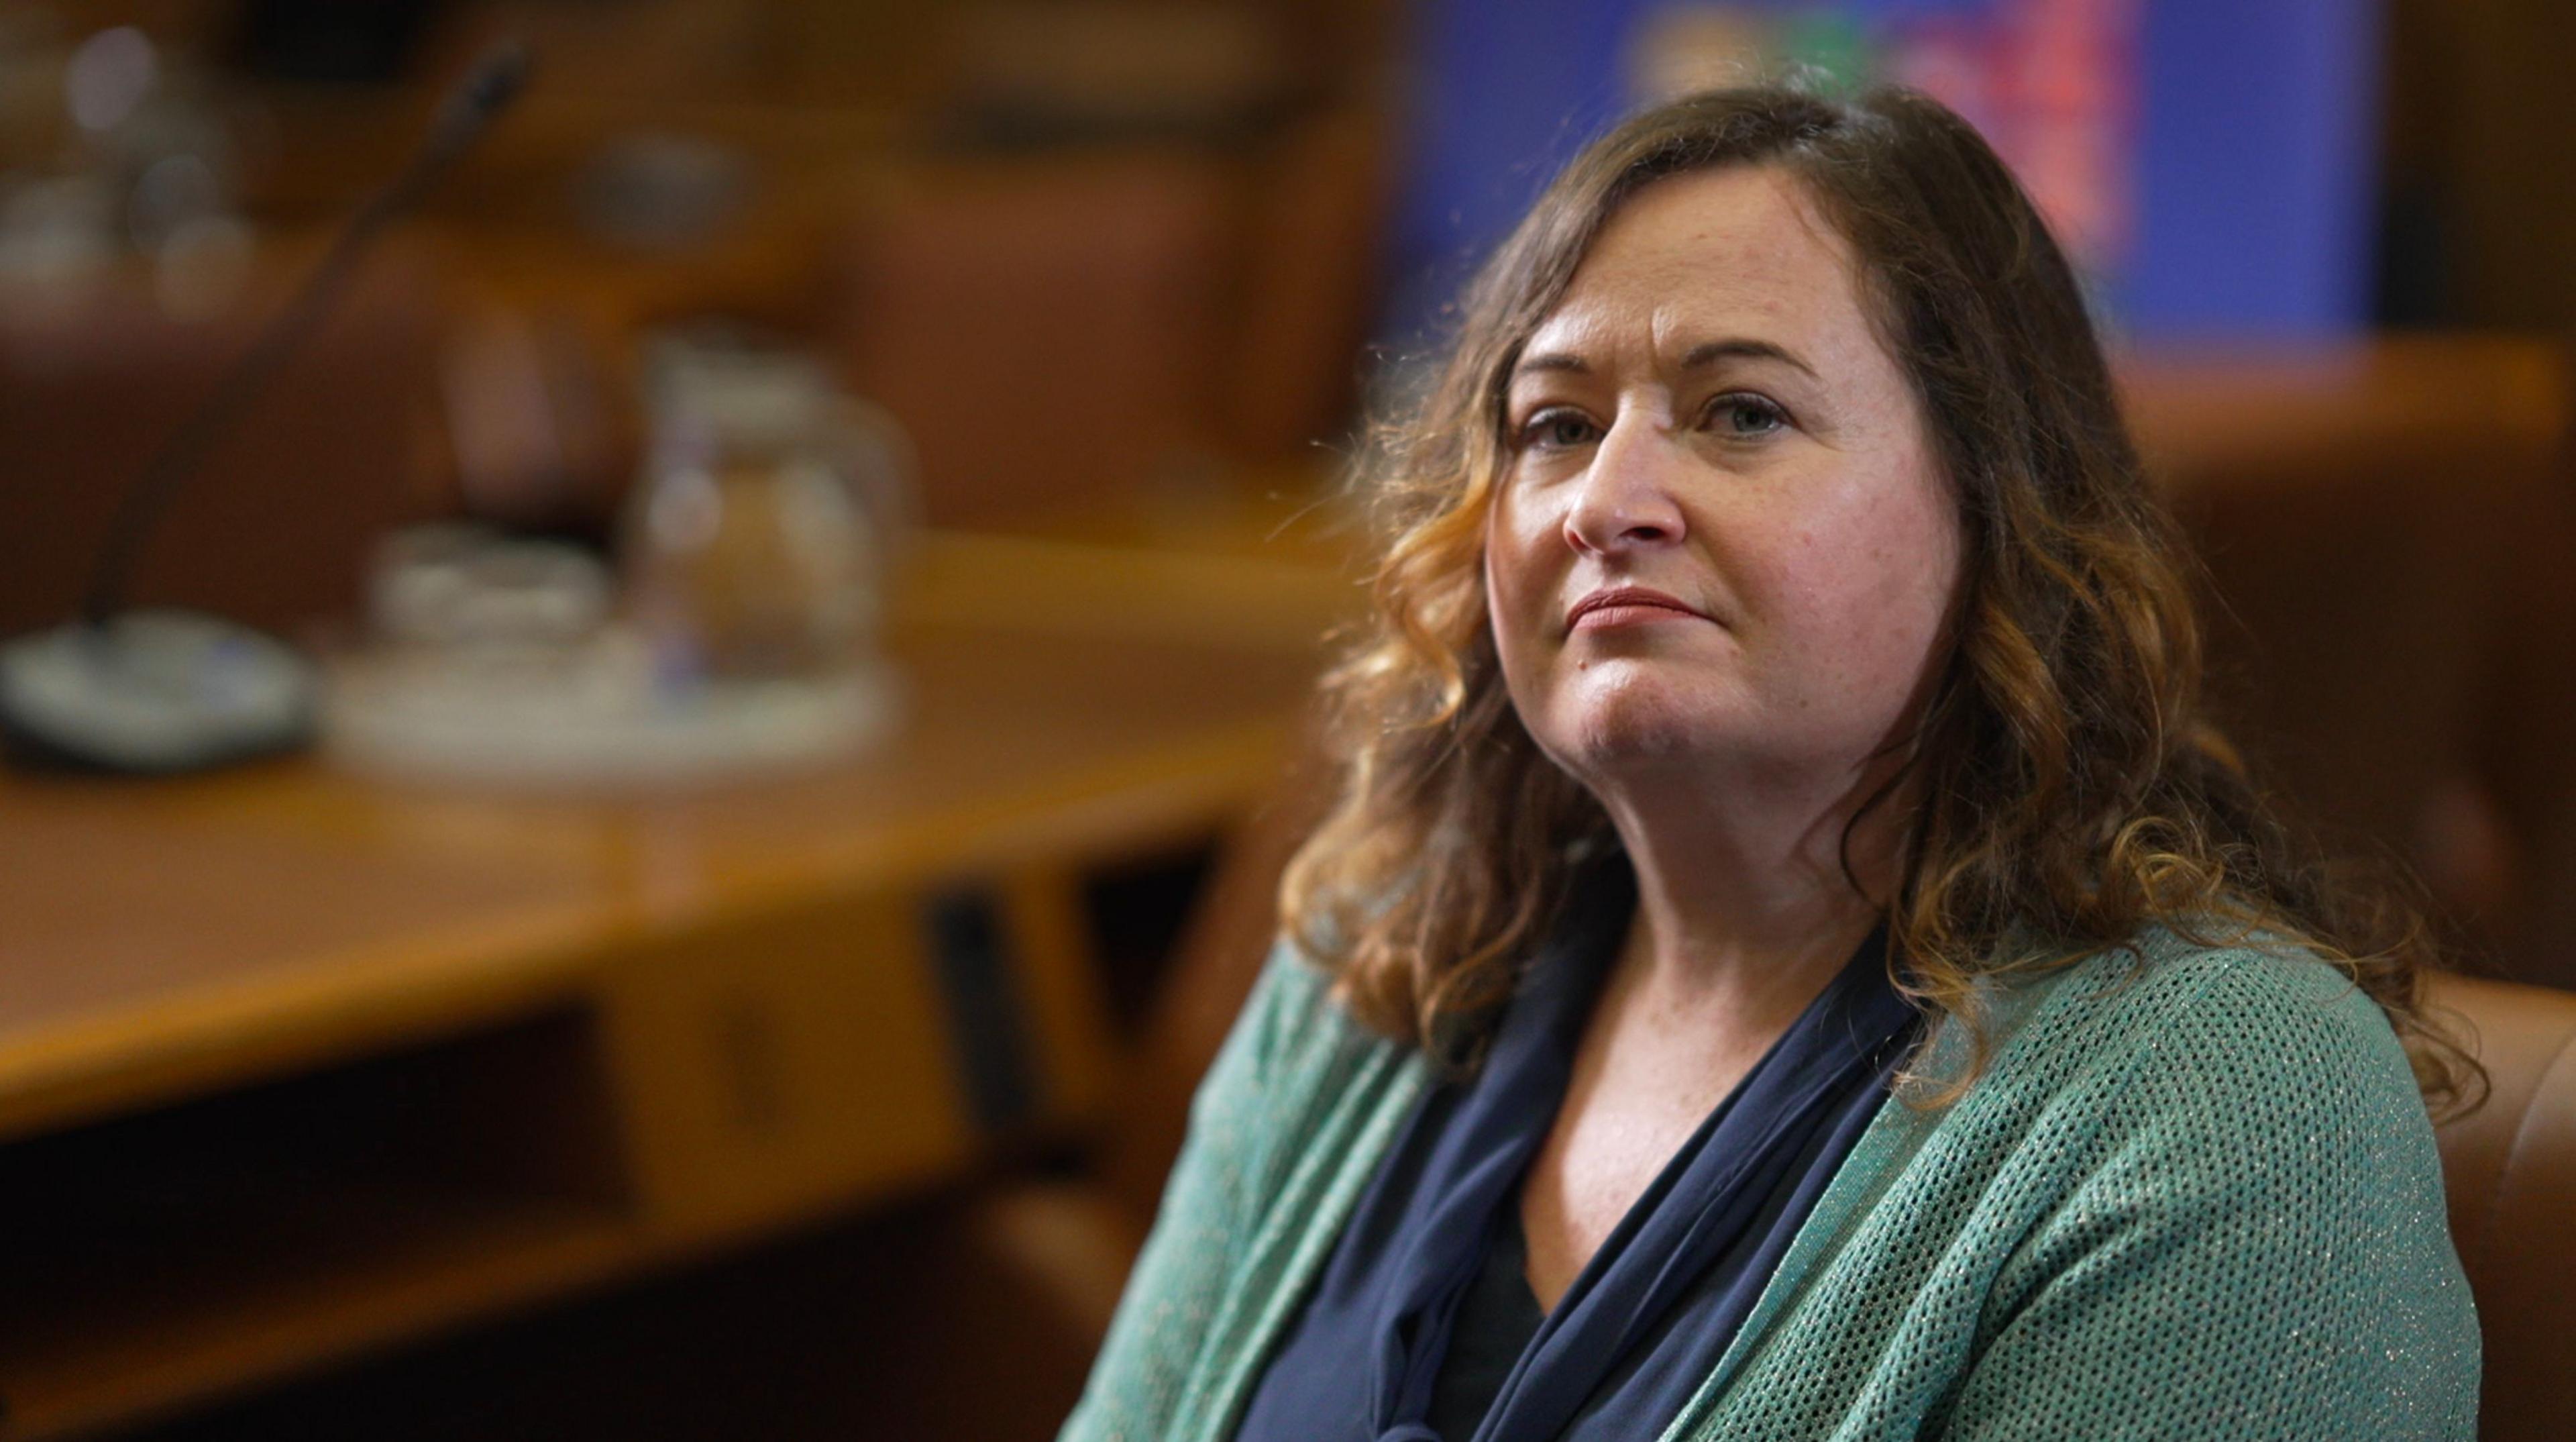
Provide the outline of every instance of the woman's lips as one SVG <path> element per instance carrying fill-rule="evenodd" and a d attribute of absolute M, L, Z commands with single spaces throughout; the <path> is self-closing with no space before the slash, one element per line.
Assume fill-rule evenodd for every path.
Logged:
<path fill-rule="evenodd" d="M 1598 630 L 1684 620 L 1707 620 L 1711 618 L 1670 595 L 1640 587 L 1618 587 L 1595 592 L 1581 599 L 1568 611 L 1568 632 Z"/>

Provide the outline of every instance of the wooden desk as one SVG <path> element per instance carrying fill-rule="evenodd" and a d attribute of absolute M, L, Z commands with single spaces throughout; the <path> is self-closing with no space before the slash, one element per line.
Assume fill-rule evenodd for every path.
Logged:
<path fill-rule="evenodd" d="M 173 784 L 0 779 L 0 1209 L 19 1261 L 0 1290 L 0 1437 L 61 1436 L 167 1409 L 336 1356 L 960 1174 L 996 1147 L 1094 1116 L 1112 1067 L 1079 907 L 1083 872 L 1125 854 L 1216 832 L 1267 786 L 1317 657 L 1312 602 L 1339 594 L 1329 577 L 1036 543 L 950 537 L 929 548 L 895 644 L 911 689 L 910 723 L 885 753 L 818 775 L 658 799 L 536 800 L 402 792 L 298 763 Z"/>

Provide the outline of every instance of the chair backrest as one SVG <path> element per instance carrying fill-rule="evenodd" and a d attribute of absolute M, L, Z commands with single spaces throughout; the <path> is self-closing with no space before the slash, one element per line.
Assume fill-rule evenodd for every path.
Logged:
<path fill-rule="evenodd" d="M 931 163 L 900 174 L 845 247 L 832 323 L 850 382 L 903 423 L 919 450 L 925 514 L 933 524 L 976 526 L 1113 507 L 1191 456 L 1206 454 L 1216 423 L 1217 315 L 1225 284 L 1234 197 L 1230 171 L 1215 158 L 1174 153 Z"/>
<path fill-rule="evenodd" d="M 2205 573 L 2210 688 L 2220 722 L 2270 781 L 2326 827 L 2337 850 L 2401 857 L 2422 874 L 2446 916 L 2468 922 L 2471 947 L 2497 955 L 2516 980 L 2576 988 L 2576 953 L 2558 941 L 2576 921 L 2576 750 L 2562 744 L 2576 717 L 2576 583 L 2566 562 L 2576 529 L 2568 465 L 2569 373 L 2564 354 L 2543 342 L 2474 336 L 2422 336 L 2264 358 L 2132 364 L 2126 393 L 2137 438 Z"/>
<path fill-rule="evenodd" d="M 357 608 L 373 543 L 389 527 L 438 512 L 449 502 L 423 440 L 435 393 L 438 271 L 427 253 L 398 245 L 368 262 L 320 325 L 180 487 L 136 564 L 130 598 L 140 604 L 194 606 L 281 631 Z M 122 276 L 44 307 L 0 299 L 0 637 L 65 621 L 74 613 L 121 501 L 161 445 L 232 367 L 297 279 L 297 258 L 280 253 L 260 262 L 240 301 L 220 316 L 174 320 L 147 289 Z"/>
<path fill-rule="evenodd" d="M 2484 1106 L 2439 1128 L 2452 1232 L 2477 1303 L 2485 1352 L 2480 1435 L 2487 1442 L 2554 1442 L 2576 1434 L 2576 993 L 2446 975 L 2435 982 L 2433 1004 L 2457 1014 L 2493 1084 Z"/>

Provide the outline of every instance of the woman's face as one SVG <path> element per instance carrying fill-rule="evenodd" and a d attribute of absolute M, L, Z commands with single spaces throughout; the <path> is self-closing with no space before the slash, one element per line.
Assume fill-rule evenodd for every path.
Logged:
<path fill-rule="evenodd" d="M 1484 567 L 1495 637 L 1510 697 L 1535 741 L 1594 788 L 1625 766 L 1661 771 L 1671 762 L 1719 762 L 1734 776 L 1813 777 L 1857 767 L 1905 724 L 1925 687 L 1961 566 L 1958 521 L 1905 378 L 1868 321 L 1847 247 L 1782 170 L 1738 167 L 1665 178 L 1631 197 L 1604 227 L 1559 305 L 1538 325 L 1507 383 L 1505 471 L 1488 518 Z"/>

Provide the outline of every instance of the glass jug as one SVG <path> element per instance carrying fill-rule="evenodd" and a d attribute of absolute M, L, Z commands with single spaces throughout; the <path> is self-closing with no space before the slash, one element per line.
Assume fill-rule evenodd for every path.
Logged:
<path fill-rule="evenodd" d="M 702 332 L 668 338 L 651 351 L 647 374 L 649 449 L 639 483 L 627 503 L 621 537 L 628 617 L 650 652 L 656 687 L 667 696 L 734 683 L 832 682 L 874 667 L 888 572 L 913 514 L 909 448 L 899 429 L 882 411 L 839 392 L 811 355 L 730 333 Z"/>

